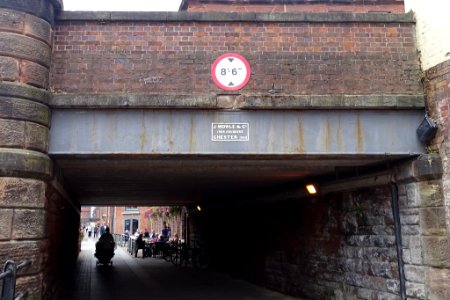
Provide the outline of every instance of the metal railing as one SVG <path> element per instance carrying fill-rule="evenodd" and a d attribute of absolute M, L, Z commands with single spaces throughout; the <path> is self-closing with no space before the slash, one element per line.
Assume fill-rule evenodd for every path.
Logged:
<path fill-rule="evenodd" d="M 24 261 L 18 265 L 12 260 L 7 260 L 4 266 L 1 274 L 0 272 L 0 278 L 3 282 L 1 286 L 1 300 L 18 300 L 22 299 L 28 295 L 28 290 L 23 291 L 16 295 L 15 294 L 16 283 L 17 271 L 22 269 L 30 265 L 31 265 L 31 261 Z"/>

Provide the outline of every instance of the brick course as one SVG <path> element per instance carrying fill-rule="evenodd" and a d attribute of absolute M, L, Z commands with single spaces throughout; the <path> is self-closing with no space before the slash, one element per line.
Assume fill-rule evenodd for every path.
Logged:
<path fill-rule="evenodd" d="M 326 1 L 328 0 L 307 0 L 271 1 L 262 1 L 224 0 L 220 1 L 208 0 L 188 0 L 182 5 L 182 9 L 193 12 L 217 11 L 240 12 L 246 11 L 257 12 L 331 12 L 335 11 L 368 12 L 379 12 L 400 13 L 404 12 L 404 0 L 374 0 L 370 1 L 356 0 Z"/>

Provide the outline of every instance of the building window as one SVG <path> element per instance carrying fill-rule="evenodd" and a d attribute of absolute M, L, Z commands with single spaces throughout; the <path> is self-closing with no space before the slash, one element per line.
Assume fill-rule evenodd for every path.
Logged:
<path fill-rule="evenodd" d="M 129 219 L 125 219 L 124 222 L 124 231 L 128 231 L 130 234 L 134 234 L 137 231 L 139 223 L 138 219 L 131 218 Z"/>

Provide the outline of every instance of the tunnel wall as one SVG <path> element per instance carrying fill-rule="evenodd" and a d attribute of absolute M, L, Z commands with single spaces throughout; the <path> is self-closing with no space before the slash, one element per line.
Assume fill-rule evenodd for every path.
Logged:
<path fill-rule="evenodd" d="M 206 234 L 212 257 L 212 264 L 215 268 L 282 292 L 307 299 L 400 299 L 400 281 L 394 230 L 394 220 L 391 203 L 392 197 L 390 184 L 380 186 L 354 189 L 312 198 L 300 198 L 293 200 L 268 203 L 254 200 L 251 205 L 232 205 L 218 209 L 211 208 L 203 217 L 208 220 Z M 439 158 L 435 156 L 424 156 L 412 162 L 396 166 L 392 171 L 398 190 L 402 246 L 402 260 L 405 276 L 405 293 L 408 299 L 448 299 L 449 286 L 444 282 L 448 275 L 448 257 L 442 186 L 440 179 L 442 172 Z"/>
<path fill-rule="evenodd" d="M 63 293 L 67 284 L 71 284 L 69 280 L 74 280 L 70 276 L 74 269 L 80 248 L 79 240 L 80 234 L 80 206 L 73 204 L 73 199 L 70 199 L 60 183 L 55 179 L 47 184 L 46 195 L 46 238 L 43 243 L 42 251 L 43 255 L 43 277 L 44 275 L 42 294 L 42 299 L 61 299 Z"/>
<path fill-rule="evenodd" d="M 392 213 L 390 207 L 390 199 L 389 186 L 372 189 L 363 189 L 353 192 L 336 194 L 318 198 L 300 199 L 283 203 L 275 203 L 258 206 L 238 207 L 228 210 L 219 217 L 214 214 L 209 224 L 214 230 L 211 234 L 216 267 L 243 277 L 251 281 L 282 292 L 307 299 L 349 299 L 353 297 L 371 295 L 375 298 L 380 297 L 388 299 L 398 293 L 398 276 Z M 229 218 L 234 220 L 230 225 Z M 220 236 L 219 240 L 213 239 Z"/>

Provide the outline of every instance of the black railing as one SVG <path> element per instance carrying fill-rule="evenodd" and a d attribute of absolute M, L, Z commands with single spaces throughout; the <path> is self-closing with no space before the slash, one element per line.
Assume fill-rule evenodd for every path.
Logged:
<path fill-rule="evenodd" d="M 16 295 L 15 293 L 16 283 L 17 271 L 26 267 L 30 265 L 32 261 L 24 261 L 18 265 L 12 260 L 8 260 L 4 265 L 2 273 L 0 273 L 0 280 L 3 281 L 1 287 L 1 300 L 18 300 L 22 299 L 28 295 L 28 290 L 23 291 Z"/>

